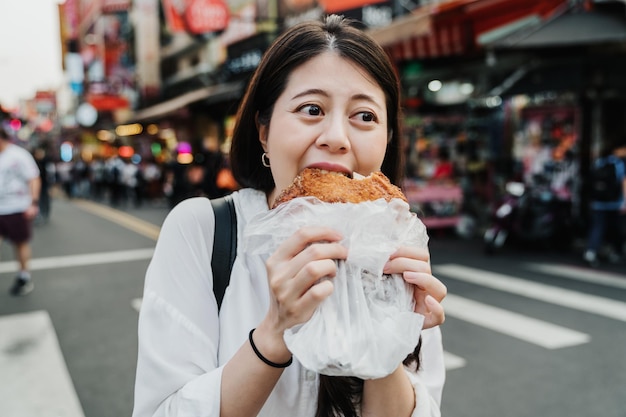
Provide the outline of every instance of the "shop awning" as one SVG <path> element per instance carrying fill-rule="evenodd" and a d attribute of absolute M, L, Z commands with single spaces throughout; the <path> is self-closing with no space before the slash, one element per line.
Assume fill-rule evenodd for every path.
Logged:
<path fill-rule="evenodd" d="M 536 24 L 568 8 L 568 0 L 451 0 L 446 2 L 422 6 L 409 15 L 401 17 L 385 28 L 371 31 L 374 38 L 383 46 L 394 61 L 404 61 L 418 59 L 431 59 L 469 54 L 496 40 L 524 27 Z"/>
<path fill-rule="evenodd" d="M 402 43 L 413 38 L 425 36 L 431 33 L 431 7 L 424 6 L 417 9 L 414 13 L 398 17 L 390 25 L 383 27 L 372 29 L 368 32 L 381 46 L 388 47 L 398 43 Z"/>
<path fill-rule="evenodd" d="M 223 84 L 219 84 L 203 88 L 186 93 L 172 99 L 160 103 L 153 106 L 136 111 L 129 119 L 133 121 L 138 122 L 153 120 L 169 115 L 192 103 L 203 101 L 208 104 L 230 99 L 238 98 L 242 95 L 245 83 L 242 81 Z"/>
<path fill-rule="evenodd" d="M 574 11 L 557 17 L 533 31 L 526 31 L 513 34 L 492 44 L 493 48 L 514 49 L 564 47 L 578 45 L 593 45 L 611 43 L 621 43 L 626 42 L 626 16 L 599 12 Z"/>

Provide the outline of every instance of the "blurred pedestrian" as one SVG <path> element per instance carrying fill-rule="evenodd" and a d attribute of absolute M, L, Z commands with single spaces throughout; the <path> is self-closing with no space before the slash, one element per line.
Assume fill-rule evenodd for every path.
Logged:
<path fill-rule="evenodd" d="M 119 156 L 115 155 L 105 162 L 104 171 L 104 175 L 107 187 L 108 188 L 109 200 L 111 206 L 116 207 L 124 202 L 125 190 L 122 178 L 122 174 L 125 164 Z"/>
<path fill-rule="evenodd" d="M 127 159 L 128 160 L 123 160 L 124 164 L 122 167 L 121 176 L 121 180 L 123 189 L 123 203 L 133 204 L 136 208 L 140 205 L 137 193 L 138 184 L 139 184 L 138 178 L 139 168 L 135 163 Z"/>
<path fill-rule="evenodd" d="M 75 192 L 72 174 L 73 168 L 73 161 L 61 161 L 57 163 L 56 169 L 57 181 L 61 186 L 67 198 L 70 199 L 75 196 Z"/>
<path fill-rule="evenodd" d="M 626 145 L 614 146 L 609 145 L 603 148 L 599 158 L 594 161 L 591 171 L 591 220 L 586 249 L 583 255 L 583 261 L 594 267 L 598 265 L 598 252 L 605 241 L 609 244 L 607 259 L 612 263 L 620 262 L 623 242 L 623 237 L 619 226 L 620 222 L 620 212 L 626 211 L 625 199 L 626 191 L 626 175 L 624 163 L 619 156 Z"/>
<path fill-rule="evenodd" d="M 54 174 L 53 169 L 54 166 L 47 155 L 46 151 L 42 146 L 34 150 L 33 155 L 40 173 L 40 180 L 41 184 L 39 198 L 39 214 L 38 218 L 42 223 L 47 223 L 49 219 L 51 206 L 50 195 L 50 187 L 53 183 Z"/>
<path fill-rule="evenodd" d="M 39 212 L 39 198 L 41 183 L 39 170 L 33 156 L 26 150 L 12 143 L 10 138 L 4 128 L 0 126 L 0 240 L 5 238 L 13 244 L 19 267 L 19 271 L 9 292 L 14 296 L 20 296 L 28 294 L 34 288 L 28 267 L 31 255 L 30 241 L 32 234 L 32 222 Z"/>
<path fill-rule="evenodd" d="M 106 189 L 105 174 L 105 164 L 102 156 L 98 155 L 93 160 L 90 165 L 90 183 L 91 197 L 97 201 L 100 201 L 104 198 Z"/>
<path fill-rule="evenodd" d="M 145 185 L 144 195 L 148 200 L 153 201 L 163 196 L 162 183 L 163 180 L 161 168 L 153 159 L 150 159 L 142 163 L 142 168 L 143 178 Z"/>
<path fill-rule="evenodd" d="M 187 165 L 180 162 L 178 152 L 174 151 L 171 160 L 165 165 L 163 174 L 164 178 L 163 185 L 163 193 L 166 197 L 168 201 L 168 205 L 170 209 L 177 205 L 181 201 L 185 199 L 187 185 Z"/>

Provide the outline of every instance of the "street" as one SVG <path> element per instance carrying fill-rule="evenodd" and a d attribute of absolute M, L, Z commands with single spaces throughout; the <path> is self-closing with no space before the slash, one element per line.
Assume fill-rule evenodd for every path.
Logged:
<path fill-rule="evenodd" d="M 509 248 L 494 256 L 483 255 L 480 240 L 469 241 L 433 233 L 430 244 L 434 274 L 448 286 L 449 295 L 444 302 L 447 318 L 442 328 L 448 371 L 441 412 L 444 417 L 596 417 L 626 417 L 626 265 L 603 265 L 595 271 L 582 265 L 579 254 Z M 24 298 L 11 298 L 7 292 L 16 270 L 11 249 L 5 242 L 0 249 L 0 417 L 119 417 L 131 415 L 137 343 L 137 320 L 145 273 L 160 226 L 168 211 L 164 204 L 116 210 L 89 201 L 54 199 L 50 223 L 35 227 L 32 268 L 36 290 Z"/>

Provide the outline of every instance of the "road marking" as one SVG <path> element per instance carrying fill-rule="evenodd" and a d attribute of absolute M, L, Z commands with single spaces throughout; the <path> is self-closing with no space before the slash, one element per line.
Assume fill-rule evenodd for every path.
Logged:
<path fill-rule="evenodd" d="M 451 278 L 499 290 L 542 301 L 626 322 L 626 303 L 611 299 L 582 293 L 501 274 L 454 264 L 434 265 L 433 270 L 438 274 L 442 274 Z"/>
<path fill-rule="evenodd" d="M 525 267 L 531 270 L 543 273 L 550 274 L 564 278 L 613 287 L 622 289 L 626 289 L 626 275 L 595 270 L 591 270 L 586 268 L 567 265 L 551 264 L 542 264 L 528 263 Z"/>
<path fill-rule="evenodd" d="M 556 349 L 579 345 L 590 341 L 590 335 L 526 316 L 454 295 L 448 294 L 442 303 L 448 316 L 472 323 L 548 349 Z"/>
<path fill-rule="evenodd" d="M 139 312 L 141 307 L 142 302 L 142 298 L 136 298 L 132 300 L 131 303 L 132 308 Z"/>
<path fill-rule="evenodd" d="M 46 311 L 35 311 L 27 313 L 0 316 L 0 389 L 0 415 L 15 417 L 85 417 L 64 360 L 52 322 Z"/>
<path fill-rule="evenodd" d="M 102 205 L 86 200 L 74 200 L 75 205 L 91 213 L 111 221 L 120 225 L 137 233 L 152 239 L 157 240 L 161 228 L 148 222 L 118 210 Z"/>
<path fill-rule="evenodd" d="M 105 264 L 134 261 L 138 260 L 151 259 L 155 248 L 145 248 L 140 249 L 120 251 L 104 252 L 54 257 L 38 258 L 31 260 L 30 267 L 31 271 L 54 269 L 90 265 Z M 0 273 L 7 272 L 14 272 L 18 270 L 18 263 L 15 261 L 8 261 L 4 262 L 0 262 Z"/>
<path fill-rule="evenodd" d="M 448 371 L 461 368 L 465 366 L 467 362 L 464 358 L 458 356 L 444 350 L 444 359 L 445 369 Z"/>

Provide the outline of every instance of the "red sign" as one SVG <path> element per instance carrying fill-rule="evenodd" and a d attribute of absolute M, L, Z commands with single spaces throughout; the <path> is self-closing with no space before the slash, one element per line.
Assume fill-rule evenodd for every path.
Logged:
<path fill-rule="evenodd" d="M 101 111 L 112 111 L 121 109 L 125 109 L 129 107 L 129 102 L 125 97 L 117 95 L 105 94 L 88 94 L 87 100 L 96 110 Z"/>
<path fill-rule="evenodd" d="M 222 0 L 191 0 L 184 13 L 184 19 L 189 32 L 195 34 L 201 34 L 221 31 L 227 28 L 229 21 L 229 10 L 227 4 Z"/>

